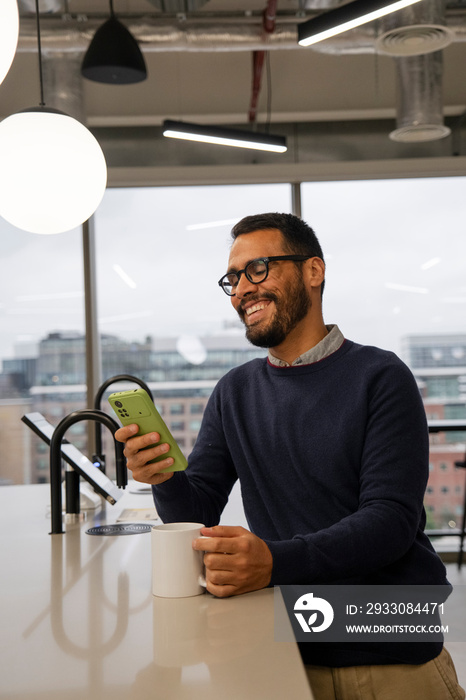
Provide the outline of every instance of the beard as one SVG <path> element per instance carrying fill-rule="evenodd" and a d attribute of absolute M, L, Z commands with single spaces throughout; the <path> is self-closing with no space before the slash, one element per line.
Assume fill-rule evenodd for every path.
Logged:
<path fill-rule="evenodd" d="M 257 300 L 267 299 L 275 303 L 275 313 L 267 326 L 262 328 L 260 322 L 247 326 L 245 320 L 245 314 L 240 307 L 238 311 L 240 318 L 246 327 L 246 339 L 257 347 L 272 348 L 281 345 L 289 334 L 307 314 L 311 305 L 311 301 L 301 275 L 299 275 L 285 296 L 280 297 L 272 292 L 266 292 L 257 295 Z M 248 301 L 255 301 L 255 297 L 251 296 Z"/>

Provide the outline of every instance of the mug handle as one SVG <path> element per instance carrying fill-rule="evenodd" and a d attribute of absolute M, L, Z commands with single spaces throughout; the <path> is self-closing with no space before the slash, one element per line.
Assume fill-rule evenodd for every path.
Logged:
<path fill-rule="evenodd" d="M 206 588 L 206 581 L 205 576 L 201 574 L 198 579 L 198 584 L 203 587 Z M 205 536 L 200 535 L 199 539 L 207 539 L 207 537 Z M 205 571 L 205 567 L 204 565 L 204 569 Z"/>

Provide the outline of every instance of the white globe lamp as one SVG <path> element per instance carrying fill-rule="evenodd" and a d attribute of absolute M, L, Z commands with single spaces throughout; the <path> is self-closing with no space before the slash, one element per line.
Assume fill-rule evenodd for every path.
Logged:
<path fill-rule="evenodd" d="M 77 120 L 57 110 L 42 106 L 16 113 L 4 119 L 0 124 L 0 216 L 16 227 L 36 234 L 55 234 L 70 230 L 80 225 L 94 213 L 103 198 L 107 181 L 107 169 L 104 155 L 98 142 L 88 129 Z"/>
<path fill-rule="evenodd" d="M 1 0 L 0 5 L 0 84 L 3 81 L 9 70 L 16 52 L 19 34 L 19 17 L 17 4 L 16 0 Z"/>

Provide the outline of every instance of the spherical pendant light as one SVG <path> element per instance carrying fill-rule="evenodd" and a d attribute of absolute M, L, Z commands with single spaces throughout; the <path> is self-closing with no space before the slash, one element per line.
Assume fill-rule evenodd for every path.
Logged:
<path fill-rule="evenodd" d="M 107 174 L 106 162 L 101 147 L 88 129 L 75 119 L 57 110 L 43 107 L 38 107 L 14 114 L 4 119 L 0 124 L 0 215 L 16 227 L 30 232 L 42 234 L 54 234 L 70 230 L 80 225 L 94 213 L 103 197 L 106 188 Z"/>
<path fill-rule="evenodd" d="M 0 5 L 0 84 L 3 80 L 9 71 L 12 62 L 15 55 L 18 41 L 19 31 L 19 20 L 18 9 L 16 0 L 1 0 Z"/>

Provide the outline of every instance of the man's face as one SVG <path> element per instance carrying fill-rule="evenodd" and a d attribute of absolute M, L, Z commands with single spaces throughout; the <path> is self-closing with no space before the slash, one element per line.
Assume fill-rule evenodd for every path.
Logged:
<path fill-rule="evenodd" d="M 231 297 L 231 301 L 246 328 L 246 337 L 255 346 L 271 348 L 279 346 L 299 325 L 310 311 L 311 301 L 302 276 L 301 265 L 290 261 L 269 262 L 269 272 L 266 280 L 257 284 L 251 283 L 243 273 L 238 284 L 235 296 Z M 257 231 L 240 235 L 235 241 L 230 252 L 228 271 L 242 270 L 252 259 L 269 256 L 290 254 L 285 249 L 283 237 L 280 231 L 273 229 Z"/>

